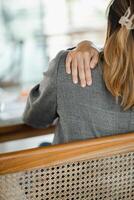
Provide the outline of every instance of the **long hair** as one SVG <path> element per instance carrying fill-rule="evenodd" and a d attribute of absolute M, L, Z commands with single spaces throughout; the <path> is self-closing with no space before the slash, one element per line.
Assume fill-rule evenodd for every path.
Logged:
<path fill-rule="evenodd" d="M 109 6 L 108 21 L 107 35 L 105 44 L 104 49 L 104 60 L 103 77 L 107 88 L 111 93 L 113 96 L 118 97 L 121 99 L 120 103 L 124 110 L 128 110 L 134 106 L 134 28 L 133 30 L 129 30 L 125 27 L 127 26 L 122 26 L 119 23 L 120 18 L 124 15 L 129 7 L 130 7 L 131 11 L 131 14 L 134 14 L 134 0 L 112 0 Z M 133 23 L 134 25 L 134 20 Z"/>

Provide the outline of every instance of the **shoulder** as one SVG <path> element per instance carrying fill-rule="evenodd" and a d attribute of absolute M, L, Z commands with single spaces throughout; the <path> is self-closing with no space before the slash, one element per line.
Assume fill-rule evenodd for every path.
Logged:
<path fill-rule="evenodd" d="M 56 74 L 55 73 L 57 74 L 58 70 L 59 69 L 62 64 L 63 66 L 63 63 L 65 63 L 67 55 L 69 51 L 70 50 L 62 50 L 58 52 L 53 59 L 52 58 L 49 62 L 48 70 L 45 72 L 43 73 L 46 74 L 54 74 L 52 73 Z"/>
<path fill-rule="evenodd" d="M 61 63 L 64 63 L 66 59 L 66 57 L 69 51 L 67 50 L 62 50 L 58 52 L 53 59 L 50 60 L 48 64 L 48 68 L 47 71 L 44 72 L 43 75 L 48 78 L 55 79 L 56 79 L 57 75 L 59 70 L 63 64 Z"/>
<path fill-rule="evenodd" d="M 54 58 L 55 59 L 52 59 L 53 62 L 54 60 L 57 65 L 61 64 L 60 63 L 65 61 L 68 53 L 69 53 L 69 50 L 62 50 L 58 52 Z"/>
<path fill-rule="evenodd" d="M 96 84 L 98 81 L 100 85 L 100 81 L 102 85 L 103 83 L 103 87 L 105 84 L 104 83 L 103 76 L 103 72 L 104 60 L 104 55 L 102 50 L 99 54 L 99 58 L 98 62 L 96 66 L 92 71 L 92 77 L 93 81 L 95 80 Z"/>
<path fill-rule="evenodd" d="M 57 67 L 56 66 L 57 71 L 56 69 L 57 74 L 56 72 L 59 81 L 62 81 L 67 84 L 68 83 L 74 85 L 72 82 L 72 80 L 71 76 L 69 76 L 66 72 L 65 63 L 66 65 L 66 58 L 69 52 L 69 50 L 62 50 L 58 52 L 54 59 Z M 103 86 L 104 89 L 105 87 L 105 86 L 103 78 L 103 60 L 101 59 L 99 59 L 98 63 L 94 69 L 92 71 L 92 75 L 93 83 L 92 87 L 94 88 L 98 87 L 99 88 Z M 80 87 L 78 83 L 79 88 Z M 60 83 L 61 85 L 61 82 Z M 90 87 L 91 89 L 91 86 Z"/>
<path fill-rule="evenodd" d="M 62 50 L 59 52 L 58 53 L 55 58 L 55 60 L 57 64 L 57 69 L 58 73 L 62 68 L 62 72 L 63 70 L 65 74 L 65 65 L 67 56 L 69 52 L 69 50 Z"/>

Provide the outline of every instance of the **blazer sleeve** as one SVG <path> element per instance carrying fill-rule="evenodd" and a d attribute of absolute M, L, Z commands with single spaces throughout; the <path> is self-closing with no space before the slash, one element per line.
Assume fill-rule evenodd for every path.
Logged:
<path fill-rule="evenodd" d="M 42 81 L 32 89 L 28 97 L 26 107 L 23 115 L 23 119 L 24 123 L 25 123 L 36 128 L 44 128 L 53 123 L 54 120 L 58 117 L 57 110 L 57 74 L 59 62 L 62 55 L 64 51 L 60 51 L 57 55 L 49 64 L 48 71 L 44 73 L 44 77 Z"/>

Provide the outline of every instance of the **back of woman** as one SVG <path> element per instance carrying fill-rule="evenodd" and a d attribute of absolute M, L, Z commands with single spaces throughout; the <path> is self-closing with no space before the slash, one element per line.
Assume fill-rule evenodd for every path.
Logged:
<path fill-rule="evenodd" d="M 59 117 L 58 122 L 57 129 L 54 140 L 54 144 L 62 143 L 66 143 L 70 141 L 78 140 L 82 140 L 99 137 L 118 134 L 121 133 L 134 132 L 134 109 L 130 108 L 124 112 L 124 108 L 120 104 L 118 98 L 114 97 L 107 88 L 104 81 L 103 76 L 103 67 L 104 63 L 103 60 L 100 60 L 97 66 L 92 72 L 92 76 L 94 81 L 92 85 L 83 89 L 79 84 L 72 84 L 71 77 L 66 74 L 65 69 L 65 62 L 68 51 L 63 51 L 60 60 L 58 69 L 57 80 L 57 113 Z"/>
<path fill-rule="evenodd" d="M 100 55 L 100 60 L 97 66 L 93 72 L 93 85 L 90 87 L 82 88 L 78 85 L 73 84 L 70 76 L 65 73 L 65 62 L 68 51 L 61 51 L 50 64 L 48 72 L 44 74 L 44 80 L 31 91 L 29 97 L 24 115 L 24 120 L 26 123 L 35 127 L 45 127 L 53 122 L 57 117 L 58 119 L 57 128 L 54 140 L 54 143 L 65 143 L 71 141 L 116 134 L 130 132 L 134 132 L 134 0 L 115 0 L 110 3 L 108 18 L 108 27 L 107 36 L 103 52 Z"/>

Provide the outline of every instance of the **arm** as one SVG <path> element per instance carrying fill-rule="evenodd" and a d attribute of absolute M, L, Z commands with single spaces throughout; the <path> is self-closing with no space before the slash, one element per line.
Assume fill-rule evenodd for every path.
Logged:
<path fill-rule="evenodd" d="M 37 128 L 44 128 L 49 125 L 53 123 L 54 120 L 58 117 L 57 112 L 57 71 L 60 58 L 63 52 L 64 51 L 62 51 L 58 53 L 58 54 L 49 64 L 49 66 L 48 71 L 44 73 L 44 77 L 40 84 L 36 85 L 31 91 L 27 100 L 27 102 L 24 114 L 23 115 L 23 121 L 27 124 Z"/>
<path fill-rule="evenodd" d="M 98 62 L 99 54 L 99 50 L 96 49 L 96 47 L 94 47 L 93 43 L 89 41 L 81 41 L 77 46 L 77 47 L 71 50 L 70 51 L 67 57 L 66 62 L 66 71 L 68 74 L 72 74 L 72 77 L 73 81 L 75 84 L 78 83 L 78 77 L 80 80 L 82 88 L 83 87 L 85 87 L 87 83 L 87 85 L 91 85 L 92 83 L 91 69 L 93 69 L 96 65 Z"/>

